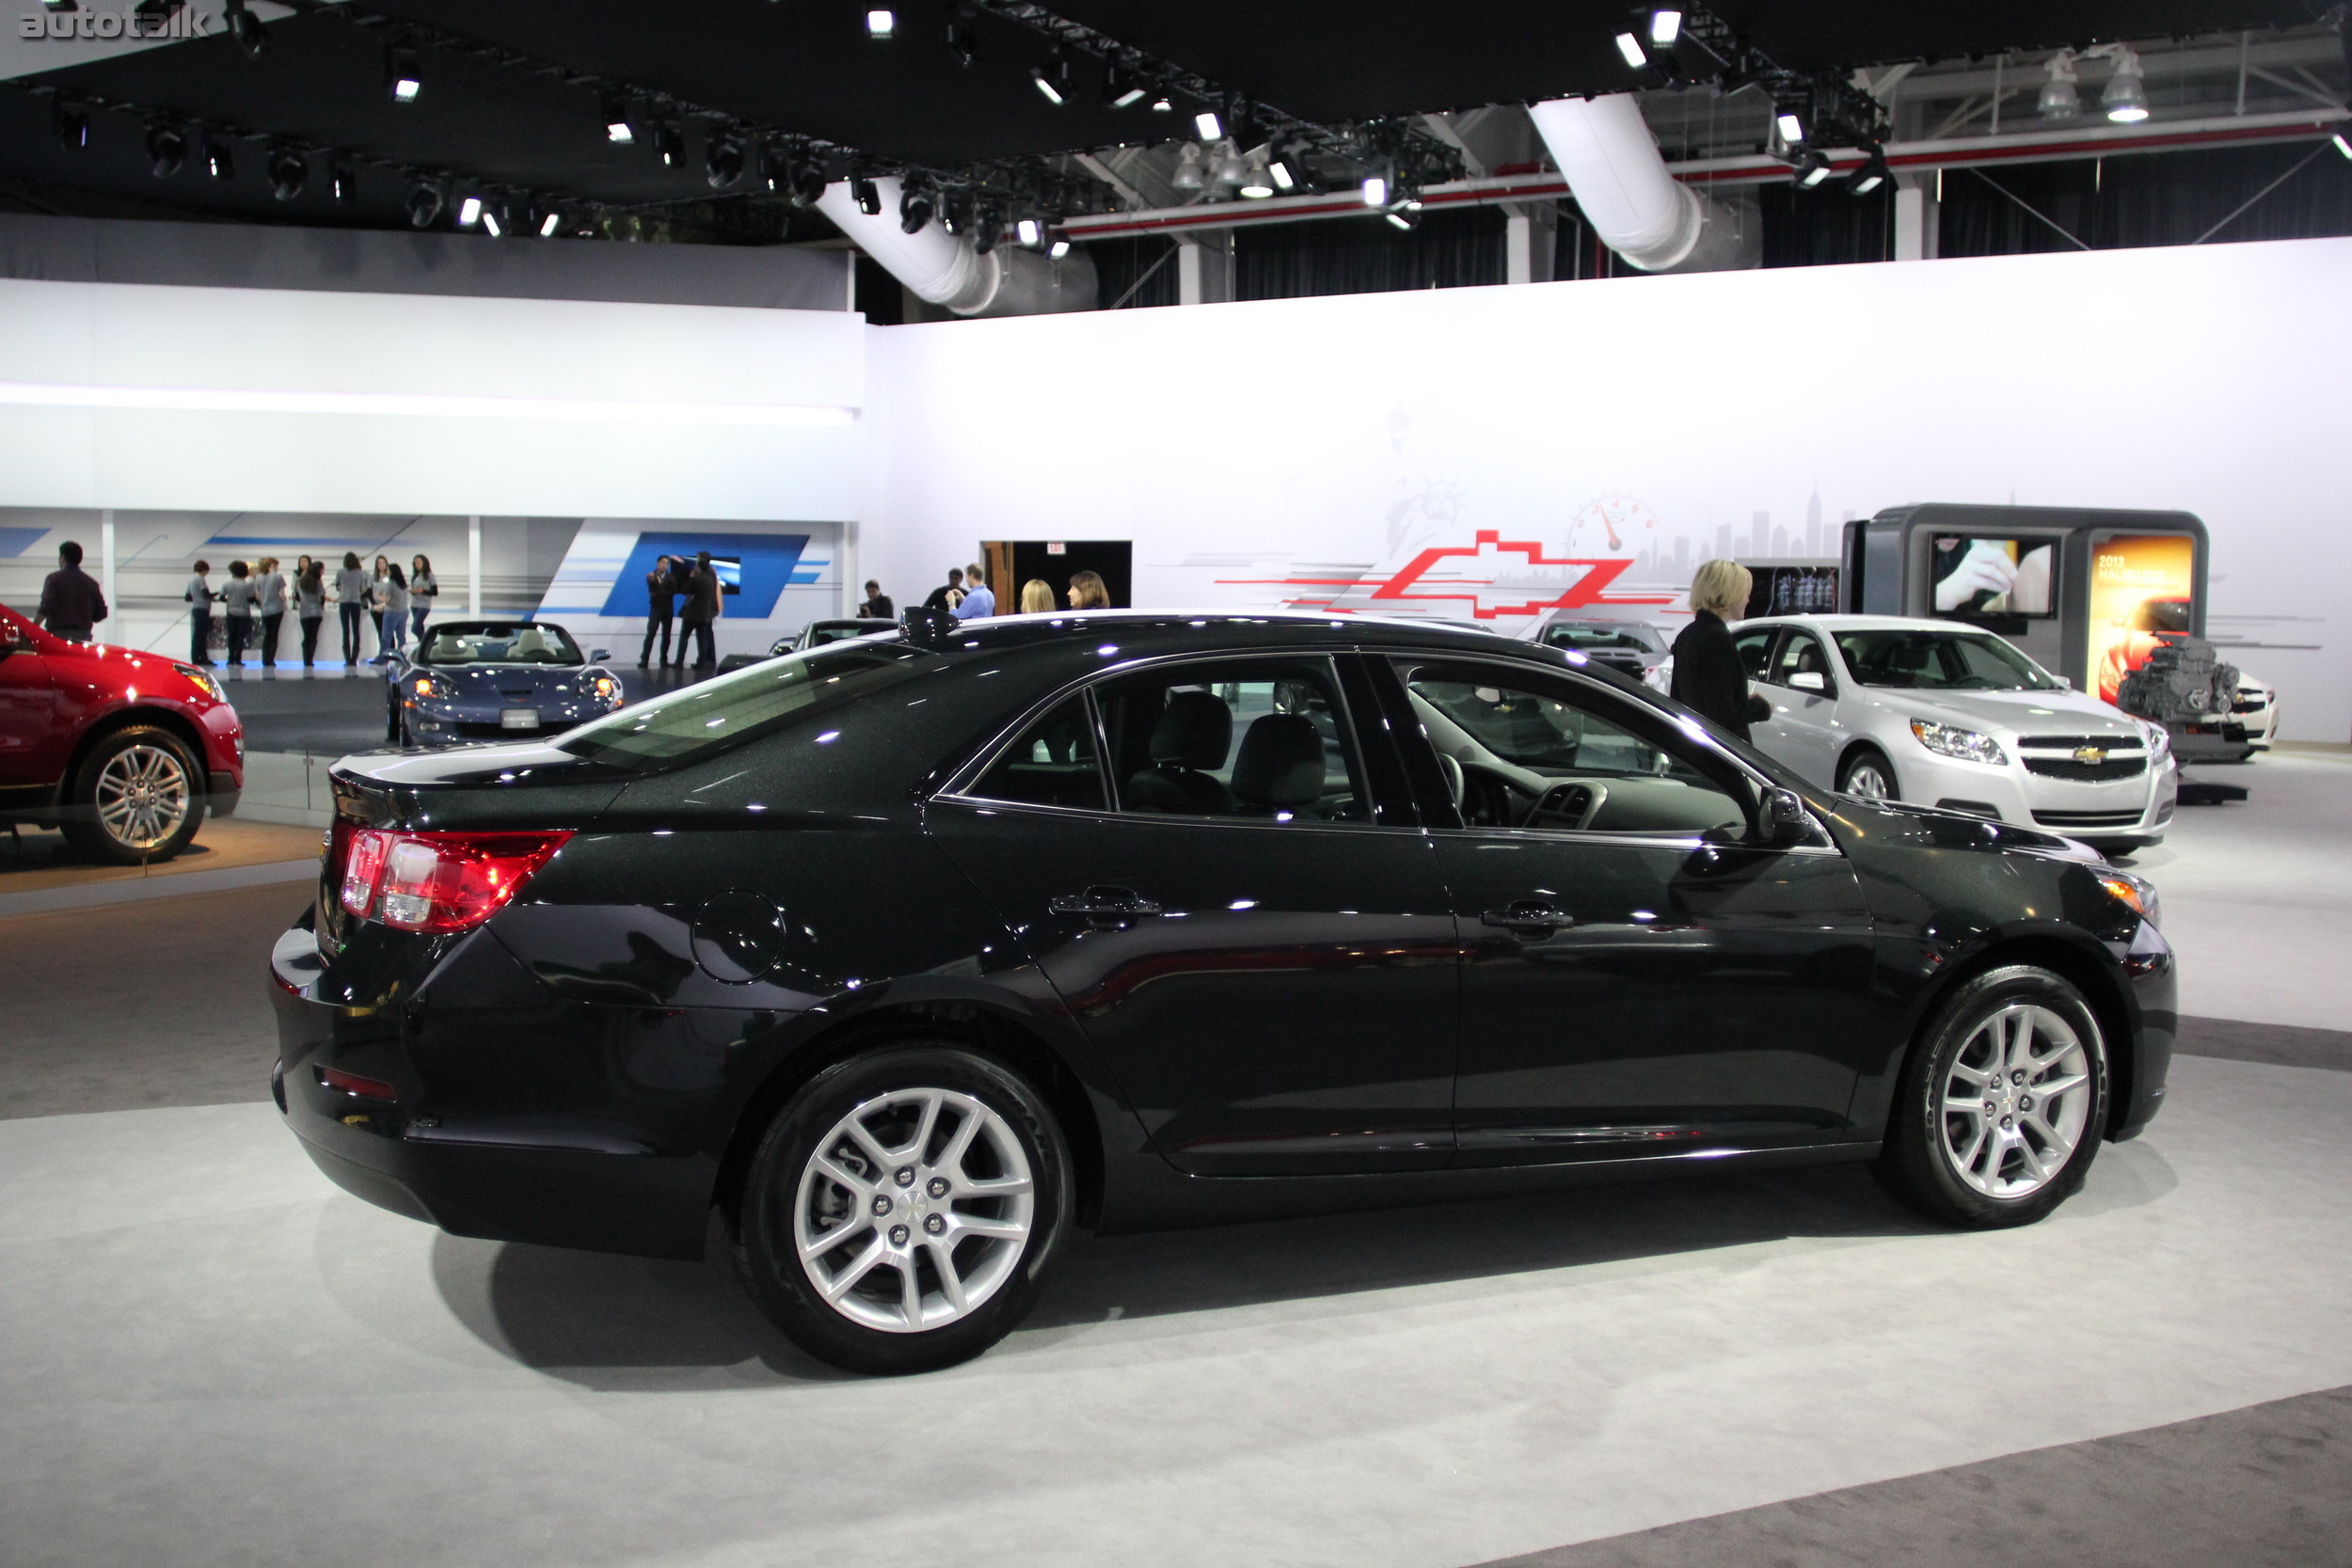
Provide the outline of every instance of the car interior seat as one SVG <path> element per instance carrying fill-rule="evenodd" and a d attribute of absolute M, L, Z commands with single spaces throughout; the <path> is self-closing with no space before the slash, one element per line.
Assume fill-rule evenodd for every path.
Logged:
<path fill-rule="evenodd" d="M 1247 815 L 1269 816 L 1315 802 L 1324 793 L 1325 757 L 1323 738 L 1311 719 L 1297 714 L 1270 714 L 1256 719 L 1245 734 L 1232 768 L 1231 793 Z"/>
<path fill-rule="evenodd" d="M 1124 801 L 1130 809 L 1186 815 L 1231 815 L 1236 807 L 1232 792 L 1208 770 L 1222 767 L 1232 745 L 1232 721 L 1231 706 L 1221 698 L 1206 690 L 1188 689 L 1170 692 L 1166 709 L 1152 730 L 1149 749 L 1152 767 L 1136 772 L 1128 782 Z"/>

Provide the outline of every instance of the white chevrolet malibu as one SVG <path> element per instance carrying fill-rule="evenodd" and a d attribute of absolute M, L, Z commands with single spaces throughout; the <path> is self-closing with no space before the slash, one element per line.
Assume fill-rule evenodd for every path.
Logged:
<path fill-rule="evenodd" d="M 1766 618 L 1740 623 L 1733 635 L 1753 690 L 1770 701 L 1772 716 L 1752 726 L 1756 746 L 1817 784 L 1863 798 L 1909 800 L 2057 832 L 2118 854 L 2158 843 L 2177 803 L 2177 771 L 2164 729 L 2074 690 L 1995 634 L 1951 623 L 1882 616 L 1821 615 Z"/>

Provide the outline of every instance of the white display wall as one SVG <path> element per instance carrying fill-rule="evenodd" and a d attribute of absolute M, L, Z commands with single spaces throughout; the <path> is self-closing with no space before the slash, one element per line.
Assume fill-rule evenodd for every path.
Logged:
<path fill-rule="evenodd" d="M 1677 596 L 1695 561 L 1724 553 L 1749 560 L 1832 555 L 1841 521 L 1915 500 L 2187 509 L 2207 521 L 2214 542 L 2210 630 L 2245 668 L 2281 687 L 2286 735 L 2338 742 L 2352 736 L 2343 583 L 2352 579 L 2341 372 L 2352 348 L 2352 240 L 2332 240 L 1833 267 L 1350 296 L 878 329 L 868 365 L 877 401 L 864 566 L 899 594 L 930 585 L 984 539 L 1133 539 L 1138 602 L 1499 614 L 1556 597 L 1593 570 L 1543 560 L 1624 562 L 1607 592 L 1629 600 Z"/>

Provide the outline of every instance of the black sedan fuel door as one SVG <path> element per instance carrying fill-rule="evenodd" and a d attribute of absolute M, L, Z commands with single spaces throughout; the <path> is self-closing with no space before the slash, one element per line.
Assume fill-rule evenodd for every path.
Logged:
<path fill-rule="evenodd" d="M 1454 926 L 1426 834 L 1376 821 L 1333 663 L 1324 657 L 1274 656 L 1162 662 L 1107 679 L 1049 711 L 930 807 L 926 825 L 996 904 L 1109 1065 L 1158 1148 L 1177 1166 L 1199 1174 L 1263 1175 L 1433 1168 L 1449 1162 L 1455 1027 Z"/>
<path fill-rule="evenodd" d="M 1458 783 L 1458 824 L 1434 832 L 1466 957 L 1456 1124 L 1461 1164 L 1517 1164 L 1841 1142 L 1869 1025 L 1872 929 L 1852 866 L 1803 819 L 1803 843 L 1761 844 L 1749 826 L 1758 800 L 1746 774 L 1705 736 L 1595 683 L 1518 663 L 1397 661 L 1414 732 L 1438 755 L 1413 759 L 1427 776 Z"/>

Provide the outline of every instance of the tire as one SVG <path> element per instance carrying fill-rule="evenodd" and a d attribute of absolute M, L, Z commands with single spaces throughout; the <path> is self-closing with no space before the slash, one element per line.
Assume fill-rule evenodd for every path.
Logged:
<path fill-rule="evenodd" d="M 818 1358 L 851 1371 L 899 1375 L 951 1366 L 981 1354 L 1019 1324 L 1037 1298 L 1073 1208 L 1070 1158 L 1061 1130 L 1037 1092 L 1010 1069 L 942 1039 L 897 1044 L 831 1066 L 795 1094 L 768 1125 L 750 1166 L 734 1224 L 735 1265 L 753 1299 L 795 1344 Z"/>
<path fill-rule="evenodd" d="M 1987 1230 L 2039 1222 L 2081 1187 L 2107 1124 L 2109 1076 L 2103 1032 L 2082 994 L 2065 979 L 2042 968 L 2013 964 L 1967 979 L 1927 1021 L 1904 1068 L 1875 1175 L 1892 1196 L 1924 1215 L 1959 1227 Z M 1984 1076 L 1997 1059 L 2008 1081 L 1995 1084 Z"/>
<path fill-rule="evenodd" d="M 1837 792 L 1866 800 L 1896 800 L 1900 799 L 1895 772 L 1889 760 L 1875 748 L 1866 746 L 1857 749 L 1844 759 L 1838 771 Z"/>
<path fill-rule="evenodd" d="M 98 739 L 79 764 L 69 790 L 62 830 L 69 842 L 85 856 L 122 864 L 136 864 L 171 860 L 193 841 L 205 814 L 207 776 L 185 744 L 166 729 L 151 725 L 128 725 Z"/>

